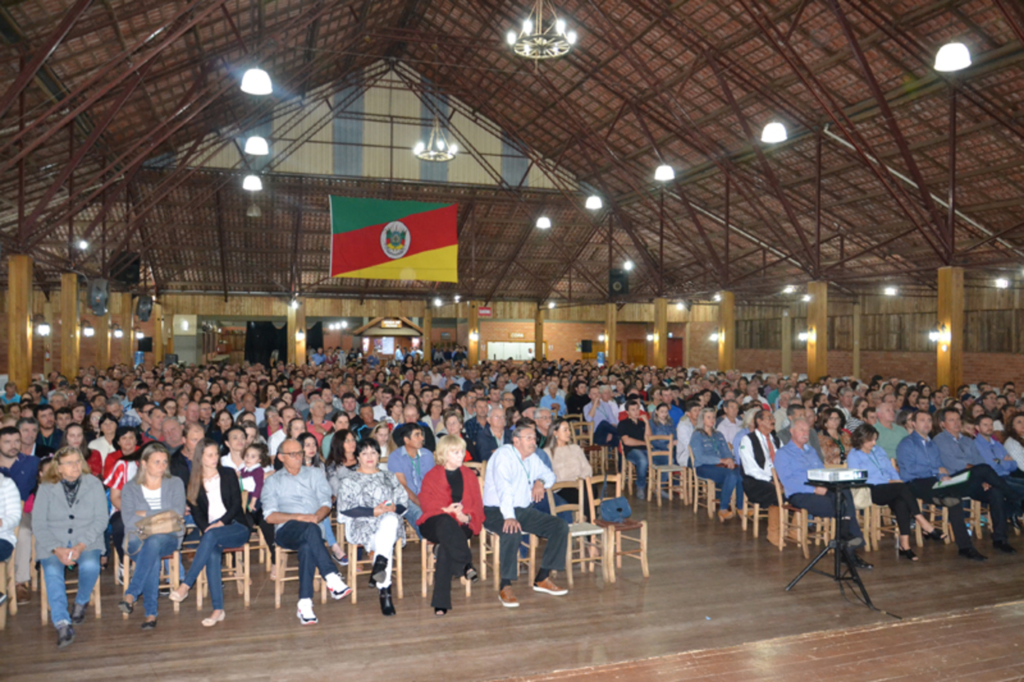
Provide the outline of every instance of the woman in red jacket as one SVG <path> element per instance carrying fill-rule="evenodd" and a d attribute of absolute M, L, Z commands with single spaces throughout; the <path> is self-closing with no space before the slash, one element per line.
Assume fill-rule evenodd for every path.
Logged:
<path fill-rule="evenodd" d="M 418 522 L 423 537 L 438 546 L 436 560 L 432 605 L 437 616 L 444 616 L 451 607 L 451 580 L 457 576 L 476 582 L 479 578 L 473 565 L 469 539 L 481 532 L 484 513 L 479 481 L 475 473 L 462 465 L 466 454 L 466 442 L 458 436 L 447 435 L 438 440 L 435 455 L 436 466 L 425 474 L 419 496 L 422 515 Z"/>

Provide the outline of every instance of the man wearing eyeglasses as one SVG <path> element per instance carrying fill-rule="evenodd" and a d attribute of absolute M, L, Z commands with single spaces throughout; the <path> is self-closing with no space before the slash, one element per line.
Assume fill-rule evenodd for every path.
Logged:
<path fill-rule="evenodd" d="M 318 568 L 333 598 L 338 601 L 349 595 L 351 590 L 343 581 L 326 548 L 319 523 L 330 514 L 332 491 L 320 467 L 302 467 L 303 448 L 297 441 L 288 438 L 279 446 L 278 455 L 284 468 L 266 481 L 261 498 L 265 521 L 275 525 L 275 538 L 278 546 L 298 553 L 299 571 L 299 596 L 297 616 L 304 626 L 318 623 L 312 607 L 314 573 Z"/>

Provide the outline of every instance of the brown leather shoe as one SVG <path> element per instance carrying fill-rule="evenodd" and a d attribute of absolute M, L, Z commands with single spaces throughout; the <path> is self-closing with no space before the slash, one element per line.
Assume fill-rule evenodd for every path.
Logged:
<path fill-rule="evenodd" d="M 31 603 L 31 591 L 29 583 L 20 583 L 16 585 L 16 596 L 18 605 L 23 605 Z"/>
<path fill-rule="evenodd" d="M 538 583 L 534 583 L 533 587 L 534 591 L 542 592 L 556 596 L 563 596 L 567 594 L 569 590 L 558 587 L 550 578 L 545 578 L 544 580 Z"/>
<path fill-rule="evenodd" d="M 516 608 L 520 605 L 513 593 L 511 586 L 507 586 L 500 591 L 499 595 L 499 599 L 503 606 L 509 608 Z"/>
<path fill-rule="evenodd" d="M 718 511 L 718 517 L 720 522 L 724 522 L 733 518 L 734 514 L 732 511 Z"/>

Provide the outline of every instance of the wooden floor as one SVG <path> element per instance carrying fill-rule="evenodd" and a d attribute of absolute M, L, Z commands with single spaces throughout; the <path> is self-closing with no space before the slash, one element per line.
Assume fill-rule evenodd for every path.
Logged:
<path fill-rule="evenodd" d="M 454 611 L 439 619 L 419 595 L 419 547 L 406 547 L 406 597 L 396 602 L 398 617 L 384 620 L 372 591 L 360 584 L 360 603 L 315 604 L 320 625 L 301 628 L 294 614 L 294 585 L 280 611 L 273 608 L 273 586 L 257 568 L 252 607 L 245 611 L 233 588 L 227 589 L 227 620 L 213 629 L 203 628 L 191 597 L 175 615 L 168 600 L 161 601 L 159 627 L 151 633 L 140 633 L 141 609 L 127 622 L 117 612 L 112 574 L 103 574 L 103 620 L 86 619 L 70 649 L 57 652 L 53 627 L 40 625 L 37 594 L 0 635 L 0 680 L 74 679 L 79 680 L 291 680 L 312 676 L 335 680 L 463 680 L 520 677 L 595 667 L 607 679 L 621 679 L 612 664 L 645 660 L 629 677 L 680 679 L 735 657 L 733 680 L 751 677 L 798 678 L 821 657 L 837 667 L 857 665 L 839 675 L 861 679 L 888 677 L 872 647 L 902 662 L 899 673 L 947 677 L 970 676 L 958 651 L 994 646 L 1020 664 L 1024 606 L 978 610 L 957 620 L 947 614 L 1024 600 L 1024 556 L 994 555 L 987 540 L 978 547 L 992 559 L 980 565 L 958 558 L 955 546 L 926 545 L 920 563 L 897 562 L 892 550 L 865 555 L 877 566 L 864 580 L 876 606 L 906 618 L 902 623 L 842 598 L 834 582 L 811 574 L 790 594 L 783 588 L 806 562 L 794 547 L 782 552 L 739 531 L 737 520 L 724 525 L 682 508 L 634 502 L 635 515 L 650 520 L 651 578 L 642 580 L 637 563 L 623 565 L 617 584 L 606 585 L 592 574 L 577 578 L 575 591 L 562 598 L 531 592 L 525 579 L 517 583 L 520 609 L 502 609 L 494 590 L 478 585 L 468 602 L 460 589 L 453 589 Z"/>

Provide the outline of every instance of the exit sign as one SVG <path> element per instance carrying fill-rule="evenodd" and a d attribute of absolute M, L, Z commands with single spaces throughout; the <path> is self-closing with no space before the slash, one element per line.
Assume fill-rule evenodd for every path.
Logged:
<path fill-rule="evenodd" d="M 492 318 L 492 307 L 479 307 L 478 310 L 478 316 L 481 317 Z"/>

